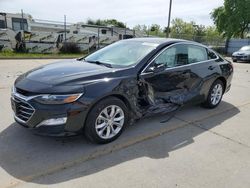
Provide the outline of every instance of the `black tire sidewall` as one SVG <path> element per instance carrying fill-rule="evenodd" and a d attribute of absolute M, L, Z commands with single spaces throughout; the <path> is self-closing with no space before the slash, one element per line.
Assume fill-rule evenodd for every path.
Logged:
<path fill-rule="evenodd" d="M 119 137 L 122 133 L 124 129 L 127 124 L 129 118 L 128 117 L 128 111 L 126 106 L 123 101 L 115 97 L 109 97 L 100 101 L 93 106 L 88 115 L 87 118 L 84 128 L 84 133 L 87 139 L 94 143 L 100 144 L 104 144 L 109 143 L 113 141 Z M 104 139 L 100 137 L 99 136 L 96 131 L 95 126 L 96 119 L 102 110 L 108 106 L 111 106 L 109 105 L 114 105 L 118 106 L 123 110 L 124 114 L 124 124 L 122 128 L 119 133 L 115 136 L 109 139 Z"/>
<path fill-rule="evenodd" d="M 213 109 L 211 108 L 216 108 L 220 103 L 222 99 L 224 92 L 224 85 L 222 81 L 218 79 L 218 80 L 215 81 L 210 88 L 208 96 L 206 102 L 204 103 L 205 107 L 209 108 Z M 215 86 L 216 85 L 219 84 L 222 86 L 223 92 L 222 96 L 220 100 L 216 105 L 212 104 L 211 98 L 212 92 Z"/>

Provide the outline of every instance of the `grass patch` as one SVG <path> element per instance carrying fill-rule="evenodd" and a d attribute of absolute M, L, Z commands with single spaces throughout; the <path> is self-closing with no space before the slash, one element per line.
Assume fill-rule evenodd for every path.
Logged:
<path fill-rule="evenodd" d="M 87 55 L 83 53 L 63 53 L 51 54 L 33 53 L 20 53 L 8 51 L 4 52 L 0 52 L 0 59 L 61 59 L 70 59 L 82 57 Z"/>

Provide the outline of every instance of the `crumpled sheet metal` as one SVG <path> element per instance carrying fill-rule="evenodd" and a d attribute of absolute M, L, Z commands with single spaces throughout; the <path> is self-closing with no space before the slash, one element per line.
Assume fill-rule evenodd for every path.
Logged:
<path fill-rule="evenodd" d="M 119 85 L 119 91 L 125 94 L 129 99 L 132 103 L 132 109 L 130 113 L 131 115 L 131 122 L 142 117 L 146 117 L 158 114 L 166 114 L 177 110 L 181 107 L 188 101 L 199 94 L 200 89 L 203 83 L 198 84 L 192 91 L 185 89 L 176 90 L 172 92 L 162 92 L 160 93 L 154 92 L 154 90 L 149 84 L 145 83 L 141 85 L 138 85 L 138 81 L 135 79 L 128 79 L 122 81 Z M 149 105 L 143 106 L 139 104 L 139 100 L 144 99 Z M 143 92 L 141 92 L 141 88 Z"/>
<path fill-rule="evenodd" d="M 158 114 L 162 114 L 163 115 L 176 110 L 182 106 L 172 103 L 167 103 L 161 102 L 159 103 L 151 106 L 144 112 L 143 116 L 146 117 Z"/>
<path fill-rule="evenodd" d="M 159 93 L 155 93 L 152 87 L 148 85 L 147 87 L 148 91 L 148 100 L 150 104 L 148 108 L 146 108 L 143 112 L 143 116 L 145 117 L 157 114 L 166 114 L 177 110 L 185 104 L 186 102 L 199 95 L 200 89 L 202 85 L 202 81 L 200 84 L 191 91 L 190 91 L 186 89 L 182 89 L 178 91 L 169 92 L 163 93 L 165 92 Z"/>
<path fill-rule="evenodd" d="M 169 99 L 165 99 L 162 97 L 157 96 L 154 91 L 152 87 L 149 85 L 147 85 L 147 91 L 146 93 L 149 104 L 146 108 L 145 107 L 142 113 L 144 117 L 146 117 L 158 114 L 166 114 L 173 111 L 177 110 L 180 106 L 180 105 L 174 103 L 169 101 Z M 167 95 L 162 95 L 165 96 Z"/>

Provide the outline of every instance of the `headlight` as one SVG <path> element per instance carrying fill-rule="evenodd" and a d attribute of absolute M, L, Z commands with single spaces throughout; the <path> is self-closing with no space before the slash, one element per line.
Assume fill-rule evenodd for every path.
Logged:
<path fill-rule="evenodd" d="M 41 95 L 35 98 L 35 100 L 39 102 L 39 103 L 46 104 L 65 104 L 74 102 L 80 98 L 83 94 L 70 94 L 68 95 Z"/>

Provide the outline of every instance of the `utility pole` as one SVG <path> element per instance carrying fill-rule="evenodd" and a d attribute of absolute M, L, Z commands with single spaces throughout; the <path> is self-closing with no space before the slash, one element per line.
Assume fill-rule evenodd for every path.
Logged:
<path fill-rule="evenodd" d="M 66 27 L 66 15 L 64 15 L 64 39 L 66 43 L 66 32 L 67 34 Z"/>
<path fill-rule="evenodd" d="M 172 4 L 172 0 L 170 0 L 169 9 L 168 23 L 166 35 L 167 38 L 169 38 L 170 30 L 170 24 L 171 18 Z"/>
<path fill-rule="evenodd" d="M 21 9 L 21 18 L 22 16 L 21 23 L 21 30 L 24 30 L 24 20 L 23 9 Z"/>
<path fill-rule="evenodd" d="M 98 27 L 98 49 L 100 49 L 100 27 Z"/>

